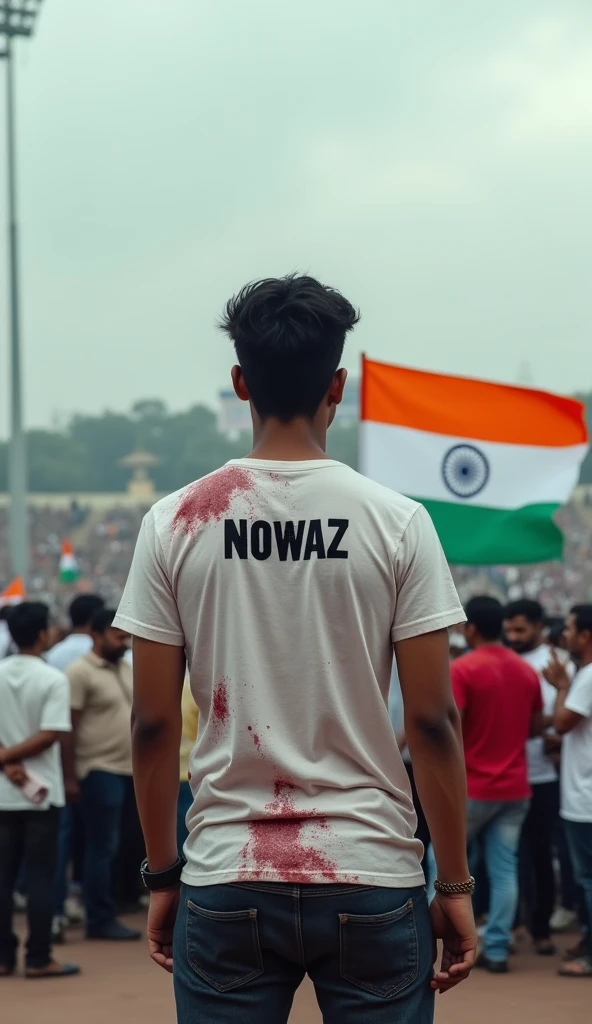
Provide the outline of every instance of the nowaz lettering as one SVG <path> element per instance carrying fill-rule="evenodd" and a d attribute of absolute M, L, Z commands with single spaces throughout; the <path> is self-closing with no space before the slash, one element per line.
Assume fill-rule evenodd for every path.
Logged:
<path fill-rule="evenodd" d="M 314 556 L 318 559 L 348 559 L 349 551 L 340 547 L 349 527 L 349 519 L 328 519 L 325 524 L 319 519 L 280 522 L 276 520 L 272 523 L 262 520 L 258 520 L 252 523 L 245 519 L 238 520 L 226 519 L 224 523 L 224 557 L 229 560 L 236 556 L 240 559 L 254 558 L 261 561 L 270 558 L 274 549 L 280 561 L 311 560 Z"/>

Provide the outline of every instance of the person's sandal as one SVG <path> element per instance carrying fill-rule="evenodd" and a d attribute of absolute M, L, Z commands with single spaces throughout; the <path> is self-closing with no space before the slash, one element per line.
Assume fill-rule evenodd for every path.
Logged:
<path fill-rule="evenodd" d="M 560 976 L 565 977 L 577 978 L 584 977 L 592 977 L 592 958 L 585 956 L 564 963 L 558 972 Z"/>
<path fill-rule="evenodd" d="M 77 976 L 80 972 L 80 967 L 76 965 L 67 963 L 63 965 L 52 960 L 49 964 L 41 968 L 35 968 L 27 967 L 25 971 L 25 978 L 31 980 L 68 977 Z"/>
<path fill-rule="evenodd" d="M 568 948 L 562 958 L 564 962 L 575 960 L 586 956 L 587 946 L 586 940 L 583 938 L 574 946 Z"/>

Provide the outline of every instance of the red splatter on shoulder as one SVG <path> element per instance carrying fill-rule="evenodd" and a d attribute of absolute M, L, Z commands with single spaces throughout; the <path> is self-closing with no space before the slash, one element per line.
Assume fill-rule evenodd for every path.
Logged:
<path fill-rule="evenodd" d="M 237 495 L 253 493 L 255 485 L 253 473 L 238 466 L 228 466 L 205 478 L 196 482 L 185 490 L 175 511 L 173 522 L 173 530 L 180 529 L 187 533 L 192 533 L 201 525 L 221 520 L 230 510 L 233 501 Z"/>
<path fill-rule="evenodd" d="M 320 837 L 320 831 L 328 829 L 326 817 L 315 810 L 300 811 L 296 808 L 294 795 L 297 788 L 293 780 L 286 776 L 277 776 L 274 781 L 274 800 L 265 806 L 265 817 L 249 823 L 249 839 L 242 852 L 242 867 L 238 877 L 247 881 L 252 875 L 269 876 L 285 881 L 304 884 L 311 881 L 311 876 L 316 876 L 331 882 L 338 882 L 337 865 L 321 851 L 310 845 L 310 841 Z"/>
<path fill-rule="evenodd" d="M 228 687 L 226 679 L 222 679 L 215 685 L 212 700 L 212 720 L 214 725 L 221 726 L 225 725 L 228 721 L 230 712 L 229 710 Z"/>

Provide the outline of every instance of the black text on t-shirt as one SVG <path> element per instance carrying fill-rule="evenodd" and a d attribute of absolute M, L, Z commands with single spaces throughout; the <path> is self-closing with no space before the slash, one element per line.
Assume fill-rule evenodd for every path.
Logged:
<path fill-rule="evenodd" d="M 251 523 L 245 519 L 236 520 L 228 519 L 224 521 L 224 558 L 232 559 L 235 553 L 241 559 L 252 557 L 257 560 L 265 560 L 270 557 L 275 546 L 280 561 L 310 560 L 314 555 L 318 559 L 348 559 L 349 553 L 340 546 L 349 527 L 349 519 L 330 519 L 324 525 L 321 519 L 290 521 L 276 521 L 272 523 L 262 520 L 257 520 Z"/>

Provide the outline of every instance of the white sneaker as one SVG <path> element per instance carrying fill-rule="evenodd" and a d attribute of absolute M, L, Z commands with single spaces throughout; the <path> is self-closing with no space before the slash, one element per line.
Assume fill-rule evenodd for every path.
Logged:
<path fill-rule="evenodd" d="M 555 910 L 550 920 L 550 927 L 552 931 L 559 932 L 566 931 L 576 923 L 577 919 L 577 913 L 569 910 L 559 905 Z"/>
<path fill-rule="evenodd" d="M 65 899 L 64 908 L 65 916 L 70 923 L 74 924 L 78 924 L 83 922 L 85 918 L 85 914 L 84 909 L 80 900 L 77 896 L 71 895 Z"/>
<path fill-rule="evenodd" d="M 13 894 L 13 905 L 16 912 L 22 912 L 26 910 L 27 906 L 27 897 L 23 894 L 15 891 Z"/>

